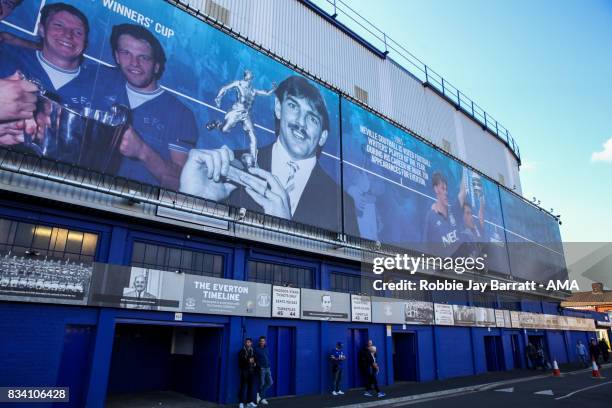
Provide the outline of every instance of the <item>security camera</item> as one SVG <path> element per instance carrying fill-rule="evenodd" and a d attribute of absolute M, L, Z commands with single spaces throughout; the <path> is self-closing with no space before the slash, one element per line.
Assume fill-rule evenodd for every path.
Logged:
<path fill-rule="evenodd" d="M 239 210 L 238 214 L 238 218 L 239 220 L 243 220 L 246 216 L 247 211 L 246 208 L 242 207 Z"/>

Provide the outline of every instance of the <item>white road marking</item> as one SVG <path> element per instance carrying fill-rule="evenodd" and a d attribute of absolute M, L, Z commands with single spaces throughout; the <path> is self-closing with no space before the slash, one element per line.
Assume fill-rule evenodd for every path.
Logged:
<path fill-rule="evenodd" d="M 555 400 L 559 400 L 567 398 L 572 396 L 580 392 L 584 391 L 598 387 L 608 384 L 612 384 L 612 381 L 607 381 L 609 382 L 602 383 L 595 385 L 576 390 L 561 397 L 555 398 Z"/>
<path fill-rule="evenodd" d="M 510 388 L 499 389 L 493 390 L 497 392 L 501 392 L 512 393 L 514 391 L 514 387 L 510 387 Z"/>
<path fill-rule="evenodd" d="M 533 394 L 542 395 L 547 395 L 551 396 L 554 395 L 553 391 L 549 389 L 550 390 L 545 390 L 536 392 Z"/>

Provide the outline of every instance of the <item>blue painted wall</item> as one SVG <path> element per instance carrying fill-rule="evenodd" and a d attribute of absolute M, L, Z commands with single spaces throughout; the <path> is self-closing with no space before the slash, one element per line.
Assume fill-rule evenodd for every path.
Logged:
<path fill-rule="evenodd" d="M 157 324 L 176 324 L 173 313 L 39 304 L 0 302 L 0 383 L 14 385 L 56 385 L 59 380 L 73 387 L 72 392 L 87 400 L 88 407 L 102 407 L 108 390 L 113 348 L 117 322 L 141 322 L 145 320 Z M 213 387 L 199 390 L 202 396 L 216 394 L 213 399 L 223 402 L 235 402 L 238 390 L 237 352 L 241 348 L 243 338 L 268 334 L 273 327 L 290 327 L 295 334 L 295 393 L 299 395 L 328 392 L 331 380 L 328 356 L 336 341 L 348 342 L 349 330 L 365 330 L 378 348 L 378 360 L 381 366 L 379 380 L 382 385 L 393 383 L 392 337 L 388 337 L 385 325 L 195 315 L 185 314 L 182 323 L 215 326 L 221 333 L 218 377 Z M 96 259 L 102 262 L 129 264 L 132 242 L 140 240 L 200 248 L 222 254 L 225 260 L 225 276 L 234 279 L 246 279 L 245 267 L 249 259 L 264 259 L 311 267 L 315 272 L 315 287 L 329 289 L 329 272 L 340 270 L 344 273 L 358 273 L 358 265 L 329 263 L 319 258 L 257 247 L 247 244 L 223 242 L 203 235 L 192 235 L 189 239 L 182 230 L 170 231 L 166 228 L 107 218 L 95 214 L 38 207 L 30 203 L 0 202 L 0 216 L 84 230 L 98 233 L 100 238 Z M 484 336 L 498 335 L 502 337 L 505 364 L 508 369 L 514 367 L 510 339 L 511 334 L 519 335 L 521 356 L 524 356 L 525 334 L 519 330 L 453 327 L 411 326 L 394 325 L 393 333 L 412 332 L 418 340 L 417 377 L 420 382 L 485 372 L 487 368 L 484 341 Z M 539 331 L 532 334 L 544 335 L 551 353 L 561 362 L 575 359 L 575 344 L 578 338 L 586 342 L 593 333 Z M 533 312 L 557 313 L 557 303 L 522 300 L 521 310 Z M 470 304 L 466 294 L 436 293 L 435 300 L 461 304 Z M 129 371 L 118 369 L 112 379 L 110 388 L 117 390 L 126 375 Z M 78 363 L 65 355 L 71 349 L 88 360 Z M 565 310 L 563 314 L 588 318 L 591 313 Z M 349 373 L 345 372 L 344 382 L 347 387 Z M 87 371 L 78 376 L 73 375 L 76 370 Z"/>
<path fill-rule="evenodd" d="M 438 364 L 438 378 L 442 379 L 454 377 L 470 375 L 474 374 L 472 338 L 470 328 L 448 327 L 436 327 L 437 350 L 436 353 Z"/>
<path fill-rule="evenodd" d="M 79 375 L 75 376 L 74 371 L 79 368 L 71 363 L 71 356 L 64 348 L 67 326 L 74 325 L 92 326 L 96 324 L 97 316 L 97 309 L 63 306 L 57 306 L 0 302 L 0 366 L 0 383 L 9 386 L 58 386 L 58 380 L 67 382 L 61 385 L 74 387 L 74 391 L 77 395 L 84 390 Z M 60 376 L 60 367 L 65 370 Z M 80 375 L 86 376 L 87 372 Z"/>
<path fill-rule="evenodd" d="M 550 350 L 549 351 L 551 360 L 555 360 L 560 364 L 569 362 L 568 357 L 565 334 L 561 331 L 555 331 L 547 330 L 546 333 Z"/>

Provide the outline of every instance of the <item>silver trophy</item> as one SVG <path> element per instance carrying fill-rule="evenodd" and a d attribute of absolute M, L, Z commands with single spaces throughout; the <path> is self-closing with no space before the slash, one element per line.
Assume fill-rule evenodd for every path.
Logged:
<path fill-rule="evenodd" d="M 37 155 L 73 164 L 104 173 L 115 174 L 122 159 L 119 149 L 123 133 L 128 123 L 129 109 L 122 105 L 113 105 L 109 111 L 96 110 L 86 107 L 79 112 L 57 102 L 48 95 L 47 91 L 38 84 L 40 90 L 38 98 L 38 106 L 35 116 L 36 125 L 35 129 L 24 132 L 24 147 L 29 151 Z"/>
<path fill-rule="evenodd" d="M 219 91 L 215 99 L 216 106 L 220 108 L 222 99 L 228 91 L 235 90 L 236 97 L 231 107 L 225 114 L 223 121 L 217 120 L 211 121 L 205 127 L 210 131 L 218 129 L 223 133 L 229 133 L 237 124 L 241 123 L 244 131 L 249 139 L 249 152 L 243 154 L 240 160 L 234 160 L 231 164 L 227 178 L 232 181 L 239 184 L 244 185 L 240 178 L 247 177 L 258 183 L 266 184 L 264 181 L 248 173 L 248 167 L 257 167 L 257 139 L 253 123 L 250 116 L 254 101 L 257 96 L 270 96 L 276 89 L 276 84 L 273 83 L 271 89 L 266 91 L 254 88 L 252 82 L 254 76 L 251 70 L 245 70 L 242 79 L 231 82 L 222 87 Z"/>

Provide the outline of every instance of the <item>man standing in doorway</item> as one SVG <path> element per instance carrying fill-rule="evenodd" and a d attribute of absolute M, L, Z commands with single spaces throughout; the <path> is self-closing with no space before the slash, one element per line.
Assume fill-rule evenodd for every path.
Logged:
<path fill-rule="evenodd" d="M 266 343 L 266 336 L 259 336 L 258 346 L 255 350 L 255 358 L 260 371 L 260 386 L 257 398 L 257 402 L 267 406 L 268 402 L 265 397 L 268 389 L 272 386 L 273 382 L 271 373 L 270 360 Z"/>
<path fill-rule="evenodd" d="M 333 382 L 333 388 L 332 393 L 334 396 L 339 395 L 343 395 L 344 393 L 341 389 L 342 376 L 343 368 L 343 363 L 346 359 L 346 355 L 342 349 L 344 345 L 340 342 L 337 342 L 336 347 L 332 352 L 330 356 L 332 366 Z"/>
<path fill-rule="evenodd" d="M 245 408 L 245 404 L 249 408 L 256 407 L 254 393 L 254 383 L 256 363 L 254 350 L 252 346 L 252 338 L 246 338 L 243 346 L 238 355 L 240 374 L 239 408 Z"/>

